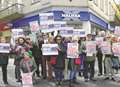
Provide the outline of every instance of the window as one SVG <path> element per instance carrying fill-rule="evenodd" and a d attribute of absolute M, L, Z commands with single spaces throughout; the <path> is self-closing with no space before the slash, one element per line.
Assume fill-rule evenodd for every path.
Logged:
<path fill-rule="evenodd" d="M 32 0 L 32 4 L 40 2 L 42 0 Z"/>

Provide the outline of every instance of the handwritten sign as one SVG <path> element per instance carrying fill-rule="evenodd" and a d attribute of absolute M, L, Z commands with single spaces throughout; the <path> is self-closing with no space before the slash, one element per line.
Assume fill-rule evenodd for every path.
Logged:
<path fill-rule="evenodd" d="M 78 43 L 68 43 L 67 50 L 67 57 L 70 58 L 78 58 L 79 55 L 78 52 L 79 54 L 78 49 Z"/>
<path fill-rule="evenodd" d="M 86 41 L 86 48 L 87 56 L 94 56 L 92 55 L 96 53 L 96 45 L 95 41 Z"/>
<path fill-rule="evenodd" d="M 57 51 L 58 45 L 56 44 L 42 44 L 42 51 L 43 55 L 58 55 L 58 49 Z"/>

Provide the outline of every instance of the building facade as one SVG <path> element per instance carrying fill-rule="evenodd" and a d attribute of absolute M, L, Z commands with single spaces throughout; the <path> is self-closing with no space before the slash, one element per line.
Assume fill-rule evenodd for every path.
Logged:
<path fill-rule="evenodd" d="M 54 20 L 59 21 L 65 21 L 67 22 L 67 26 L 71 26 L 77 29 L 85 29 L 87 33 L 96 33 L 96 31 L 105 30 L 109 30 L 109 21 L 113 21 L 114 19 L 115 12 L 114 11 L 111 4 L 110 3 L 111 0 L 11 0 L 11 3 L 10 0 L 0 0 L 1 6 L 1 10 L 0 12 L 3 12 L 4 17 L 5 15 L 5 11 L 7 11 L 9 9 L 13 9 L 10 7 L 12 3 L 13 8 L 15 11 L 13 15 L 9 15 L 11 19 L 8 20 L 13 24 L 14 29 L 15 28 L 22 27 L 26 28 L 25 27 L 29 28 L 29 22 L 37 20 L 37 21 L 41 21 L 39 19 L 39 13 L 46 12 L 53 12 L 54 14 Z M 4 1 L 9 1 L 9 4 L 6 5 Z M 4 18 L 0 13 L 0 19 Z M 17 12 L 17 14 L 19 15 L 15 16 Z M 9 8 L 7 9 L 7 10 L 4 8 Z M 112 11 L 112 15 L 111 13 Z M 14 18 L 15 17 L 17 18 Z"/>

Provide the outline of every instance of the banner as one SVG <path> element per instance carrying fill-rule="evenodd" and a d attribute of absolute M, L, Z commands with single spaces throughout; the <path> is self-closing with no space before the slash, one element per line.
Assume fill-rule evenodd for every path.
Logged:
<path fill-rule="evenodd" d="M 0 53 L 9 53 L 10 51 L 10 44 L 8 43 L 0 43 Z"/>
<path fill-rule="evenodd" d="M 74 37 L 75 36 L 82 37 L 86 37 L 86 33 L 84 29 L 74 29 L 73 32 Z"/>
<path fill-rule="evenodd" d="M 58 45 L 56 44 L 42 44 L 42 51 L 43 55 L 58 55 L 58 49 L 57 51 Z"/>
<path fill-rule="evenodd" d="M 115 56 L 120 56 L 120 43 L 113 43 L 112 46 L 112 52 L 113 52 Z"/>
<path fill-rule="evenodd" d="M 79 56 L 79 55 L 78 52 L 79 54 L 78 47 L 78 43 L 68 43 L 67 48 L 67 58 L 78 58 Z"/>
<path fill-rule="evenodd" d="M 94 56 L 92 55 L 96 53 L 96 45 L 95 41 L 86 41 L 86 48 L 87 56 Z"/>
<path fill-rule="evenodd" d="M 32 32 L 36 32 L 39 31 L 40 27 L 39 26 L 38 21 L 31 21 L 33 22 L 29 22 L 30 28 Z"/>
<path fill-rule="evenodd" d="M 32 73 L 23 73 L 21 74 L 22 78 L 22 81 L 23 87 L 32 87 L 33 85 L 32 77 Z"/>
<path fill-rule="evenodd" d="M 102 42 L 100 46 L 101 46 L 102 53 L 105 54 L 111 54 L 111 46 L 110 42 L 105 41 L 103 42 Z"/>
<path fill-rule="evenodd" d="M 95 40 L 96 40 L 96 44 L 99 45 L 103 42 L 104 38 L 105 37 L 96 37 Z"/>

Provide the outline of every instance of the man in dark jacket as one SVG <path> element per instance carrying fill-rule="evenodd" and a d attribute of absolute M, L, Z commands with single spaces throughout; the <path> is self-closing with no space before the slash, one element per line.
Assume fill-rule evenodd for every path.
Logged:
<path fill-rule="evenodd" d="M 8 60 L 8 56 L 10 56 L 6 53 L 0 53 L 0 65 L 2 69 L 2 73 L 3 79 L 4 84 L 8 84 L 7 77 L 7 70 Z M 6 43 L 6 39 L 4 38 L 5 37 L 1 38 L 0 42 L 2 43 Z"/>

